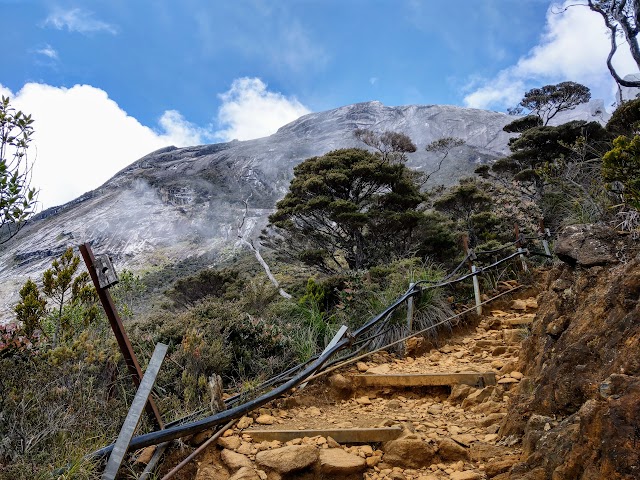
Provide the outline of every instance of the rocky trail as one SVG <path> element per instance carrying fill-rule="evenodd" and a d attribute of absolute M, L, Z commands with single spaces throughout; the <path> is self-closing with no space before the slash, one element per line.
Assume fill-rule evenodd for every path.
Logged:
<path fill-rule="evenodd" d="M 519 459 L 520 449 L 516 438 L 500 438 L 497 433 L 513 388 L 524 377 L 517 369 L 520 345 L 527 333 L 537 307 L 535 298 L 513 301 L 502 310 L 487 310 L 475 327 L 457 327 L 440 347 L 418 355 L 419 342 L 408 342 L 406 356 L 401 359 L 384 352 L 373 354 L 368 360 L 345 368 L 325 380 L 310 384 L 307 388 L 244 417 L 204 452 L 197 461 L 174 478 L 205 480 L 337 479 L 454 480 L 499 479 Z M 396 386 L 399 373 L 405 384 L 409 375 L 411 387 Z M 207 436 L 204 431 L 193 443 L 201 443 Z"/>

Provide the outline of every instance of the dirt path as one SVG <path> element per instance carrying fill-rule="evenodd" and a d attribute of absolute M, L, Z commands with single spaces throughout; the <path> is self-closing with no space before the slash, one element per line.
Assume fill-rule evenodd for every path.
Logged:
<path fill-rule="evenodd" d="M 231 479 L 337 478 L 451 480 L 498 479 L 519 458 L 520 450 L 510 439 L 499 439 L 497 433 L 506 408 L 512 386 L 520 381 L 522 374 L 516 371 L 520 343 L 526 334 L 526 323 L 531 320 L 537 306 L 534 298 L 513 301 L 510 309 L 488 311 L 474 331 L 456 333 L 441 347 L 419 356 L 399 359 L 385 353 L 374 354 L 369 361 L 359 363 L 322 382 L 243 419 L 199 459 L 196 480 Z M 382 375 L 392 373 L 417 374 L 439 373 L 475 372 L 495 372 L 497 384 L 481 388 L 459 384 L 451 387 L 396 388 L 392 387 L 356 388 L 352 374 Z M 381 443 L 341 445 L 330 437 L 304 437 L 285 442 L 253 440 L 252 431 L 262 430 L 348 429 L 356 427 L 395 427 L 402 432 L 399 439 Z"/>

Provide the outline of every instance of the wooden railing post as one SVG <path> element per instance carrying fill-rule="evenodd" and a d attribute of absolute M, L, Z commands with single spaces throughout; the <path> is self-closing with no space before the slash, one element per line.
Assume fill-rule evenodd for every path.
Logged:
<path fill-rule="evenodd" d="M 516 246 L 519 253 L 520 251 L 520 258 L 522 265 L 523 271 L 528 271 L 528 267 L 525 258 L 524 253 L 525 249 L 523 248 L 526 242 L 523 235 L 520 233 L 518 224 L 514 222 L 514 234 L 515 232 Z"/>
<path fill-rule="evenodd" d="M 407 300 L 407 328 L 410 333 L 413 329 L 414 307 L 414 297 L 412 294 Z M 413 292 L 415 285 L 414 281 L 409 284 L 409 290 Z"/>
<path fill-rule="evenodd" d="M 469 241 L 468 234 L 463 234 L 462 240 L 464 252 L 465 256 L 469 256 L 469 261 L 470 269 L 472 273 L 476 273 L 478 271 L 476 267 L 473 262 L 475 255 L 473 249 L 469 248 Z M 482 315 L 481 297 L 478 277 L 478 273 L 472 277 L 476 307 L 476 311 L 477 315 Z"/>

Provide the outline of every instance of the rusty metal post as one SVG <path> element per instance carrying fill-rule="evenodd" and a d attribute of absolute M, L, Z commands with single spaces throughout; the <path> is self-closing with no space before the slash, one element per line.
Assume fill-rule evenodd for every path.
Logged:
<path fill-rule="evenodd" d="M 514 230 L 516 241 L 516 246 L 519 253 L 520 251 L 520 258 L 522 265 L 523 271 L 528 271 L 528 267 L 525 258 L 524 254 L 525 250 L 523 247 L 525 243 L 524 235 L 520 234 L 518 224 L 514 222 Z"/>
<path fill-rule="evenodd" d="M 96 269 L 96 260 L 89 244 L 86 243 L 79 246 L 80 251 L 92 280 L 101 303 L 111 326 L 133 382 L 136 388 L 139 388 L 142 377 L 142 372 L 134 352 L 112 298 L 107 288 L 101 288 Z M 149 398 L 145 408 L 149 417 L 156 427 L 162 429 L 164 426 L 160 413 L 152 397 Z"/>

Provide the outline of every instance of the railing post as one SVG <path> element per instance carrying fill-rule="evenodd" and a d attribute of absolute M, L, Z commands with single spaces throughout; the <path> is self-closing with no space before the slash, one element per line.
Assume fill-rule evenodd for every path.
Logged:
<path fill-rule="evenodd" d="M 544 227 L 544 221 L 545 220 L 541 219 L 539 224 L 540 232 L 542 239 L 543 246 L 545 253 L 548 257 L 551 257 L 551 254 L 549 246 L 548 239 L 550 237 L 550 233 L 549 229 Z M 551 258 L 547 258 L 548 261 Z"/>
<path fill-rule="evenodd" d="M 526 238 L 525 240 L 524 235 L 519 232 L 519 227 L 517 223 L 514 223 L 514 230 L 516 241 L 516 246 L 519 253 L 520 251 L 520 258 L 522 265 L 523 271 L 528 271 L 528 267 L 525 258 L 524 253 L 525 249 L 523 247 L 526 243 Z"/>
<path fill-rule="evenodd" d="M 407 300 L 407 324 L 408 330 L 410 333 L 413 329 L 414 307 L 414 297 L 412 294 Z M 409 290 L 413 292 L 415 285 L 414 281 L 409 284 Z"/>
<path fill-rule="evenodd" d="M 473 249 L 469 248 L 469 241 L 468 234 L 463 234 L 462 240 L 463 244 L 463 249 L 465 253 L 469 258 L 470 269 L 472 273 L 476 273 L 478 271 L 472 260 L 476 259 Z M 482 315 L 481 297 L 478 277 L 478 273 L 472 277 L 476 307 L 476 311 L 477 315 Z"/>

